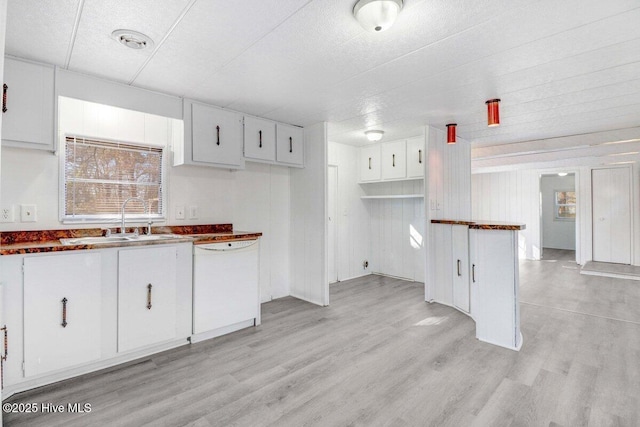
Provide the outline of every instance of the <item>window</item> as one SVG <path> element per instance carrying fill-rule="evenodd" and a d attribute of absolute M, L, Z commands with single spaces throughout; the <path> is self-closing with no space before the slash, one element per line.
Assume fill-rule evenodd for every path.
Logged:
<path fill-rule="evenodd" d="M 555 219 L 560 220 L 575 220 L 576 214 L 576 200 L 575 191 L 555 191 Z"/>
<path fill-rule="evenodd" d="M 132 201 L 127 204 L 127 218 L 163 218 L 163 186 L 164 182 L 163 165 L 163 148 L 127 143 L 111 142 L 87 139 L 73 136 L 67 136 L 65 146 L 64 171 L 63 220 L 104 220 L 120 218 L 122 203 L 130 197 L 138 197 L 144 200 L 147 206 L 147 212 L 141 202 Z"/>

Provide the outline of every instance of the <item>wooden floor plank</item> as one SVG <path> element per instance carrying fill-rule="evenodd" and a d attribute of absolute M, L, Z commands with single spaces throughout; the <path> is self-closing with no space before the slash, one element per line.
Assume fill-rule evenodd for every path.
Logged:
<path fill-rule="evenodd" d="M 636 282 L 582 275 L 574 268 L 573 253 L 545 250 L 545 260 L 521 262 L 521 319 L 524 343 L 520 353 L 476 341 L 474 320 L 447 306 L 425 303 L 423 284 L 372 275 L 331 285 L 331 307 L 320 307 L 289 297 L 263 304 L 263 324 L 222 337 L 170 350 L 138 361 L 13 396 L 10 402 L 92 403 L 91 414 L 4 414 L 5 426 L 189 426 L 196 427 L 229 426 L 375 425 L 386 426 L 506 426 L 639 425 L 640 383 L 640 321 Z"/>

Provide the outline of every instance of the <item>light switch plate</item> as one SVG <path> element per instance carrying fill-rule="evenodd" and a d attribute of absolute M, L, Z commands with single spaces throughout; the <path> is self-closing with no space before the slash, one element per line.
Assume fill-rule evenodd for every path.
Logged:
<path fill-rule="evenodd" d="M 198 207 L 196 206 L 189 206 L 189 210 L 188 219 L 197 219 L 198 217 Z"/>
<path fill-rule="evenodd" d="M 179 206 L 176 206 L 175 215 L 176 219 L 179 220 L 184 220 L 185 218 L 185 206 L 183 205 Z"/>
<path fill-rule="evenodd" d="M 37 220 L 37 214 L 36 205 L 30 204 L 28 205 L 21 205 L 21 222 L 36 222 Z"/>

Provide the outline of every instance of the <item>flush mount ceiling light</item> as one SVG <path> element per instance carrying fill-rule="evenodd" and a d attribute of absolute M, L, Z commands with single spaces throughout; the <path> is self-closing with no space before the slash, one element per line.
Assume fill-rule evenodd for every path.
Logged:
<path fill-rule="evenodd" d="M 396 19 L 399 12 L 403 6 L 403 0 L 360 0 L 354 5 L 353 14 L 363 28 L 368 31 L 377 32 L 383 31 L 392 26 Z"/>
<path fill-rule="evenodd" d="M 491 127 L 499 126 L 500 123 L 499 108 L 500 99 L 492 99 L 487 101 L 486 100 L 488 119 L 488 126 Z"/>
<path fill-rule="evenodd" d="M 557 176 L 564 177 L 568 175 L 568 173 L 566 172 L 561 172 L 557 174 L 559 175 Z"/>
<path fill-rule="evenodd" d="M 384 132 L 380 130 L 369 130 L 364 132 L 368 140 L 373 142 L 381 140 L 383 136 Z"/>
<path fill-rule="evenodd" d="M 456 128 L 457 124 L 453 123 L 446 125 L 447 129 L 447 144 L 455 144 L 456 142 Z"/>
<path fill-rule="evenodd" d="M 138 50 L 153 47 L 153 42 L 150 37 L 138 32 L 130 30 L 120 30 L 116 30 L 112 32 L 111 36 L 116 40 L 125 46 L 134 49 Z"/>

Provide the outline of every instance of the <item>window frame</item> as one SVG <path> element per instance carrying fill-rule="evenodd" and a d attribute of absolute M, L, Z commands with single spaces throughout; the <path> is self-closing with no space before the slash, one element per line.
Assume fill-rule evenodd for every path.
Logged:
<path fill-rule="evenodd" d="M 554 195 L 554 221 L 566 221 L 575 222 L 576 217 L 562 217 L 558 215 L 558 207 L 570 206 L 569 207 L 573 206 L 576 212 L 577 217 L 577 203 L 571 203 L 559 204 L 558 201 L 558 193 L 566 193 L 570 192 L 574 193 L 574 199 L 575 197 L 577 202 L 576 190 L 569 189 L 563 190 L 559 189 L 555 189 L 553 193 Z"/>
<path fill-rule="evenodd" d="M 162 151 L 161 171 L 160 170 L 161 180 L 161 194 L 162 212 L 154 215 L 128 213 L 126 216 L 127 223 L 146 223 L 149 218 L 155 222 L 165 222 L 167 217 L 167 192 L 168 186 L 167 182 L 168 172 L 168 150 L 166 146 L 108 138 L 84 135 L 76 133 L 66 133 L 60 135 L 58 154 L 59 160 L 59 183 L 58 187 L 59 213 L 59 221 L 64 224 L 74 224 L 85 223 L 89 224 L 112 223 L 120 223 L 121 219 L 121 213 L 115 214 L 89 215 L 91 216 L 82 215 L 70 216 L 66 215 L 66 196 L 65 191 L 66 181 L 66 158 L 67 138 L 72 138 L 92 140 L 109 143 L 129 145 L 159 149 Z"/>

